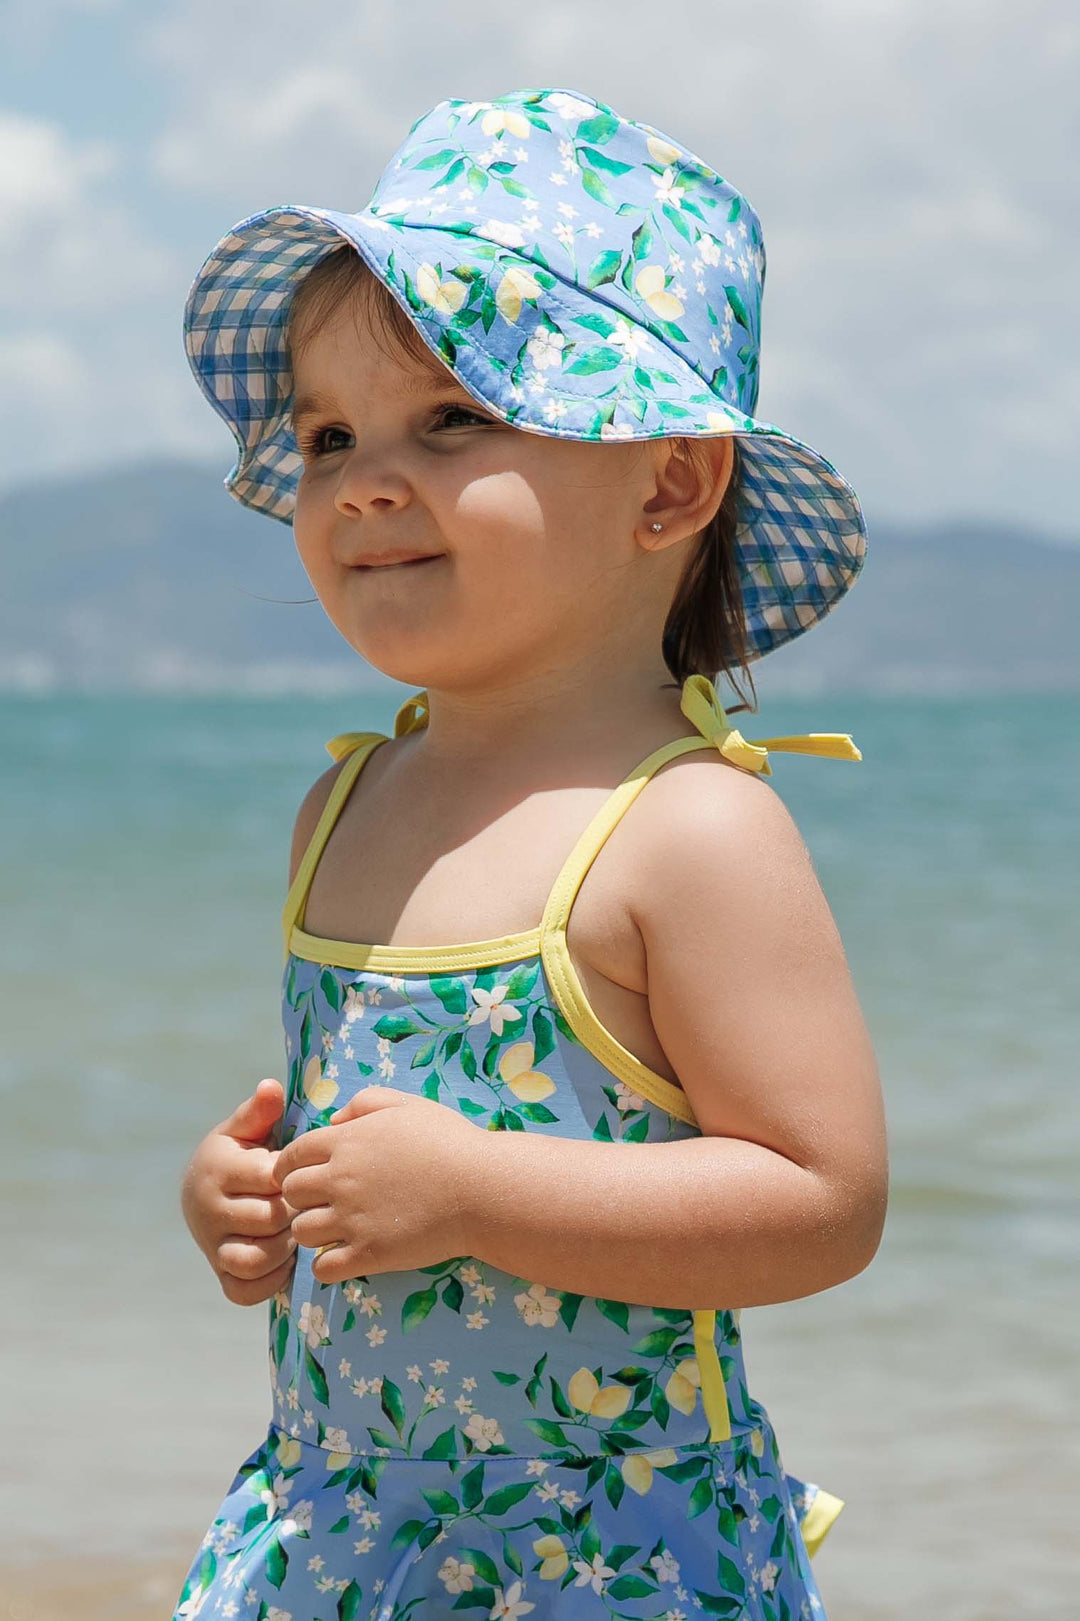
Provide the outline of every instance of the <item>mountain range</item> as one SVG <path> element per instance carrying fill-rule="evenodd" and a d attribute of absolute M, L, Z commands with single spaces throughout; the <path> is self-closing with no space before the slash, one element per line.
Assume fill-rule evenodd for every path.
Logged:
<path fill-rule="evenodd" d="M 327 619 L 298 560 L 289 527 L 244 509 L 224 491 L 219 467 L 162 458 L 8 488 L 0 494 L 0 528 L 7 575 L 0 603 L 0 690 L 279 691 L 381 691 L 397 685 L 361 662 Z M 1080 638 L 1073 615 L 1080 593 L 1080 548 L 1003 523 L 971 521 L 921 526 L 871 522 L 866 562 L 854 586 L 823 623 L 774 653 L 754 671 L 759 693 L 769 690 L 812 693 L 837 689 L 921 693 L 1012 692 L 1080 688 Z"/>

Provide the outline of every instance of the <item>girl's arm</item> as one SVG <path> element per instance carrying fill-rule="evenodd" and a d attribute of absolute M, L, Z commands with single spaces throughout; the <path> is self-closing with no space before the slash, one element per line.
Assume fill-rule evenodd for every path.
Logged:
<path fill-rule="evenodd" d="M 877 1067 L 836 926 L 795 823 L 778 795 L 759 777 L 708 761 L 658 773 L 639 805 L 628 869 L 634 872 L 633 912 L 646 952 L 649 1005 L 654 1027 L 705 1135 L 661 1144 L 592 1143 L 533 1133 L 476 1133 L 474 1173 L 465 1180 L 464 1251 L 518 1276 L 569 1292 L 681 1309 L 733 1308 L 796 1299 L 841 1283 L 867 1266 L 880 1243 L 887 1198 L 886 1136 Z"/>

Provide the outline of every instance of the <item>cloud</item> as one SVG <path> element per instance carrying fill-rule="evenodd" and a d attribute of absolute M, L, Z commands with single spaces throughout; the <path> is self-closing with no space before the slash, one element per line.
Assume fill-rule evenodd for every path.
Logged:
<path fill-rule="evenodd" d="M 21 321 L 68 315 L 87 316 L 158 296 L 175 273 L 172 255 L 143 231 L 132 208 L 108 193 L 122 183 L 125 164 L 122 145 L 116 140 L 73 140 L 58 123 L 0 110 L 0 208 L 5 226 L 0 236 L 0 313 L 16 314 Z"/>

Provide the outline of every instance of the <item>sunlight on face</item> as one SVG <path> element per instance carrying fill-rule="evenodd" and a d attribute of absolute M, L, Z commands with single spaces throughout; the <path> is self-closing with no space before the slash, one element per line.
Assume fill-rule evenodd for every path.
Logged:
<path fill-rule="evenodd" d="M 563 440 L 506 425 L 469 393 L 446 367 L 444 380 L 385 354 L 352 303 L 309 335 L 295 359 L 296 432 L 304 460 L 293 527 L 298 553 L 329 618 L 355 651 L 386 674 L 413 685 L 448 685 L 490 678 L 522 664 L 575 658 L 614 624 L 632 631 L 634 591 L 656 590 L 657 569 L 672 570 L 635 541 L 644 503 L 656 490 L 654 442 L 603 443 Z M 368 560 L 397 553 L 427 554 L 428 561 L 394 566 L 361 566 Z M 637 577 L 651 566 L 652 581 Z"/>

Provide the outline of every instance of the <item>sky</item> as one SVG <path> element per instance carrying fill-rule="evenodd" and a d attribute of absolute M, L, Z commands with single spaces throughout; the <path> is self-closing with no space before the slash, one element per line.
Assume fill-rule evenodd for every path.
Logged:
<path fill-rule="evenodd" d="M 0 0 L 0 489 L 168 454 L 228 471 L 235 458 L 232 436 L 201 395 L 184 355 L 180 317 L 191 280 L 217 241 L 241 218 L 282 202 L 360 210 L 412 122 L 445 97 L 482 101 L 519 88 L 578 89 L 686 144 L 748 197 L 762 220 L 767 258 L 758 415 L 818 448 L 857 489 L 869 521 L 1004 520 L 1065 544 L 1080 542 L 1073 471 L 1080 401 L 1076 197 L 1080 8 L 1060 0 L 764 0 L 752 6 L 719 0 L 545 0 L 541 6 L 209 0 Z"/>

